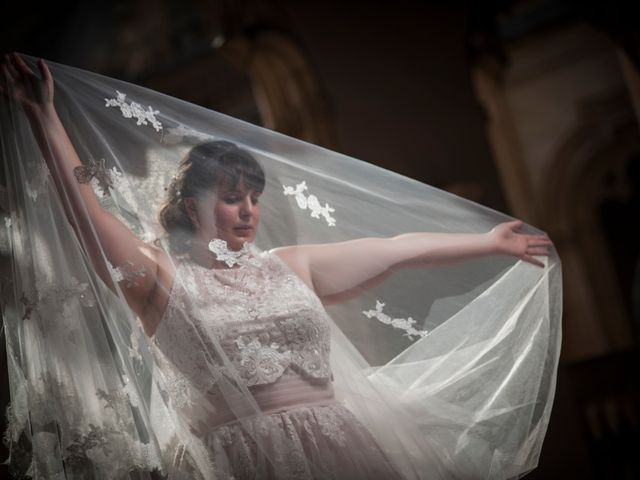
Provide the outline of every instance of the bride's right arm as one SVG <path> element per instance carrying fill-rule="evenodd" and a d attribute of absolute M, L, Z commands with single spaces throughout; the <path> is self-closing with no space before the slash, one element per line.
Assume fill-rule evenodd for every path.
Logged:
<path fill-rule="evenodd" d="M 53 80 L 50 72 L 43 60 L 38 61 L 39 78 L 17 54 L 6 57 L 2 70 L 4 79 L 2 87 L 24 108 L 65 210 L 66 216 L 87 255 L 101 279 L 115 292 L 115 286 L 110 276 L 108 262 L 114 267 L 130 268 L 143 273 L 132 282 L 120 282 L 119 286 L 129 305 L 141 318 L 157 281 L 160 256 L 166 254 L 158 248 L 147 245 L 138 238 L 121 222 L 109 212 L 102 208 L 90 184 L 78 182 L 73 170 L 83 165 L 55 109 L 53 102 Z"/>

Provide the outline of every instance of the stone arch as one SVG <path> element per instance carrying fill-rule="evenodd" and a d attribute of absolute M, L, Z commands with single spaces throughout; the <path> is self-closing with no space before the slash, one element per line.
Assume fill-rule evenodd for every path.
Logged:
<path fill-rule="evenodd" d="M 329 147 L 335 147 L 335 135 L 327 101 L 309 61 L 303 51 L 286 35 L 276 30 L 266 29 L 247 35 L 235 36 L 224 43 L 220 48 L 220 53 L 237 68 L 247 73 L 251 80 L 254 94 L 263 124 L 266 127 L 309 142 Z"/>
<path fill-rule="evenodd" d="M 631 326 L 605 235 L 598 216 L 598 205 L 609 195 L 606 178 L 611 172 L 623 170 L 627 162 L 640 152 L 640 137 L 636 121 L 625 93 L 589 101 L 581 111 L 576 126 L 569 134 L 545 169 L 540 190 L 537 217 L 541 219 L 561 254 L 565 279 L 572 283 L 565 286 L 565 326 L 566 334 L 565 354 L 571 358 L 597 355 L 627 347 L 631 342 Z"/>

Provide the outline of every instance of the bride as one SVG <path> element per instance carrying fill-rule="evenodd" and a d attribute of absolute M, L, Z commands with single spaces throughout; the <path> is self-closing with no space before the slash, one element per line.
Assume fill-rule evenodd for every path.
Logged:
<path fill-rule="evenodd" d="M 260 251 L 255 245 L 259 230 L 267 177 L 260 161 L 247 149 L 229 140 L 204 140 L 189 149 L 175 169 L 158 216 L 165 244 L 142 240 L 125 221 L 105 207 L 95 183 L 112 186 L 112 178 L 94 164 L 83 163 L 54 105 L 54 77 L 44 60 L 37 61 L 37 73 L 19 54 L 10 54 L 2 64 L 2 91 L 23 110 L 63 206 L 66 217 L 91 267 L 106 286 L 132 309 L 149 341 L 160 389 L 172 422 L 179 425 L 162 443 L 160 469 L 171 478 L 349 478 L 433 478 L 471 475 L 468 468 L 456 470 L 455 451 L 446 459 L 432 445 L 443 425 L 433 425 L 433 439 L 421 441 L 411 429 L 396 431 L 395 450 L 382 440 L 376 421 L 348 409 L 353 403 L 341 401 L 333 386 L 335 364 L 331 353 L 332 320 L 324 307 L 348 302 L 377 287 L 398 272 L 501 256 L 518 259 L 543 269 L 552 244 L 546 234 L 521 232 L 523 221 L 502 221 L 485 233 L 404 233 L 391 236 L 371 236 L 319 243 L 299 243 Z M 413 466 L 411 458 L 428 455 L 419 449 L 428 442 L 434 469 L 426 473 Z M 383 407 L 370 408 L 377 415 L 402 410 L 379 383 Z M 476 464 L 478 477 L 509 478 L 512 467 L 499 471 Z M 419 333 L 411 322 L 394 322 L 408 334 Z M 74 471 L 70 457 L 61 452 L 67 475 Z M 153 409 L 149 408 L 148 430 L 154 431 Z M 407 407 L 397 418 L 407 419 L 412 409 Z M 375 404 L 378 400 L 364 396 L 360 401 Z M 474 454 L 467 454 L 467 464 L 474 465 Z M 373 210 L 362 212 L 373 217 L 379 213 Z M 387 320 L 377 308 L 377 318 Z"/>

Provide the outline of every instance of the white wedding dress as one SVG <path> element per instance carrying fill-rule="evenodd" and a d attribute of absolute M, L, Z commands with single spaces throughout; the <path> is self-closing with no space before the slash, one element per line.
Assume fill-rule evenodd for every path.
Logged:
<path fill-rule="evenodd" d="M 541 267 L 510 257 L 488 255 L 450 265 L 397 270 L 380 284 L 354 287 L 352 299 L 324 308 L 317 296 L 270 250 L 282 246 L 327 244 L 365 238 L 391 238 L 413 232 L 483 235 L 511 217 L 395 173 L 132 84 L 47 61 L 55 84 L 55 108 L 79 158 L 81 175 L 60 192 L 54 181 L 48 147 L 33 134 L 38 131 L 20 105 L 0 99 L 0 138 L 8 214 L 0 224 L 0 243 L 9 259 L 7 284 L 0 287 L 11 399 L 5 441 L 11 453 L 6 462 L 14 476 L 66 480 L 152 478 L 154 469 L 172 479 L 424 479 L 516 479 L 536 467 L 552 408 L 561 338 L 562 270 L 554 250 Z M 260 163 L 265 174 L 259 231 L 246 259 L 232 268 L 207 270 L 173 250 L 157 217 L 186 155 L 201 143 L 230 141 Z M 145 334 L 122 289 L 145 273 L 126 255 L 117 261 L 105 252 L 92 222 L 80 240 L 67 218 L 65 198 L 90 184 L 101 207 L 131 231 L 140 245 L 154 243 L 173 255 L 177 271 L 163 317 L 151 339 Z M 342 284 L 345 265 L 322 272 L 327 283 Z M 24 56 L 29 67 L 38 75 L 36 59 Z M 543 233 L 532 225 L 523 225 L 522 233 Z M 98 263 L 86 255 L 91 246 Z"/>
<path fill-rule="evenodd" d="M 179 260 L 167 308 L 152 340 L 164 383 L 170 387 L 166 394 L 188 422 L 195 436 L 202 440 L 217 478 L 250 479 L 402 479 L 366 428 L 336 397 L 333 389 L 330 356 L 330 321 L 318 297 L 274 253 L 262 252 L 236 268 L 208 269 L 193 262 L 186 254 Z M 217 351 L 212 342 L 219 343 L 243 382 L 251 391 L 264 415 L 249 418 L 246 424 L 241 423 L 223 397 L 210 373 L 213 362 L 224 375 L 225 368 L 212 352 Z M 265 461 L 256 448 L 255 436 L 271 449 L 266 454 L 274 464 Z M 170 441 L 166 455 L 176 455 L 182 446 Z"/>

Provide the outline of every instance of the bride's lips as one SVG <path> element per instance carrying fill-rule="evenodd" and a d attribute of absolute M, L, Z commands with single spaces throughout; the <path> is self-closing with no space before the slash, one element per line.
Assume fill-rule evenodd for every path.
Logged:
<path fill-rule="evenodd" d="M 249 226 L 237 226 L 239 227 L 234 227 L 233 230 L 240 233 L 247 233 L 252 231 L 253 229 L 253 227 Z"/>

